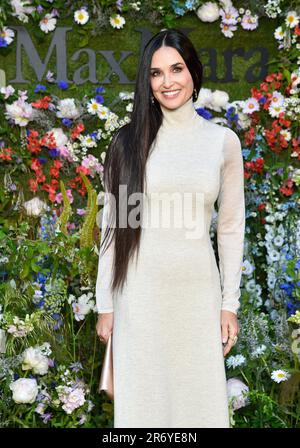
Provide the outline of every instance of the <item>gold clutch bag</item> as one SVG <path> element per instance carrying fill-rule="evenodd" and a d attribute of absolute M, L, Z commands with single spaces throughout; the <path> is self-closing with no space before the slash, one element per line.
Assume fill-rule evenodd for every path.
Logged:
<path fill-rule="evenodd" d="M 113 399 L 113 364 L 112 343 L 112 332 L 106 344 L 106 348 L 102 367 L 99 385 L 98 392 L 104 391 L 110 399 Z"/>

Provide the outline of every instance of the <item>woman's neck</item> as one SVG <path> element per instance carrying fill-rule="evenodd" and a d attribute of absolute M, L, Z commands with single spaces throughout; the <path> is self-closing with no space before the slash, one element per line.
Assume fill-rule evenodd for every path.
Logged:
<path fill-rule="evenodd" d="M 164 128 L 170 128 L 168 127 L 177 128 L 181 128 L 194 123 L 196 119 L 199 116 L 196 111 L 193 101 L 191 96 L 185 103 L 174 109 L 170 109 L 160 104 L 161 109 L 163 117 L 162 126 Z"/>

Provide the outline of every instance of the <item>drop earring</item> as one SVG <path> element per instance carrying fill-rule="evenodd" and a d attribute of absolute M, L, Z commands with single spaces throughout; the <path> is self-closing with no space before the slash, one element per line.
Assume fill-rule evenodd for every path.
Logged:
<path fill-rule="evenodd" d="M 195 102 L 197 99 L 197 92 L 195 88 L 193 90 L 193 98 Z"/>
<path fill-rule="evenodd" d="M 151 95 L 151 103 L 154 104 L 154 97 L 155 96 Z"/>

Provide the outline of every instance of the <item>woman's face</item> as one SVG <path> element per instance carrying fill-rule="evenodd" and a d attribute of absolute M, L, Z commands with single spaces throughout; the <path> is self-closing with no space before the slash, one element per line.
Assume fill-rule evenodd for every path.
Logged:
<path fill-rule="evenodd" d="M 177 108 L 183 104 L 192 96 L 194 87 L 193 80 L 184 60 L 176 49 L 172 47 L 166 46 L 158 49 L 153 55 L 150 67 L 150 82 L 153 95 L 159 103 L 168 108 L 171 109 Z M 169 94 L 163 92 L 170 92 Z"/>

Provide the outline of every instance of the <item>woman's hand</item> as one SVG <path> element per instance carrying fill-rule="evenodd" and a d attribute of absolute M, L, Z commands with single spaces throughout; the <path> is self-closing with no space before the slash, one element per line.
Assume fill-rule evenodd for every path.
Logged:
<path fill-rule="evenodd" d="M 113 324 L 114 314 L 115 313 L 112 312 L 108 313 L 102 313 L 98 314 L 98 320 L 96 326 L 97 335 L 99 336 L 100 341 L 106 344 L 113 329 Z"/>
<path fill-rule="evenodd" d="M 240 330 L 238 323 L 236 314 L 232 312 L 225 310 L 221 310 L 221 321 L 222 339 L 222 343 L 225 344 L 223 352 L 224 356 L 226 356 L 234 345 L 233 340 L 235 336 L 237 336 Z"/>

